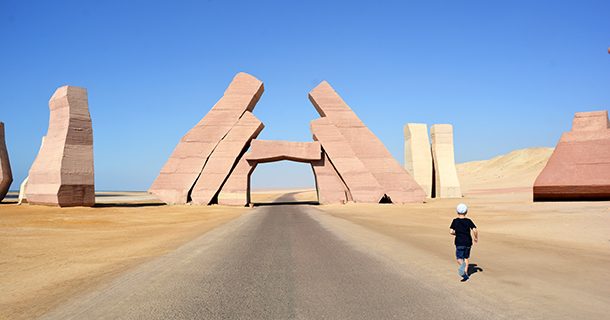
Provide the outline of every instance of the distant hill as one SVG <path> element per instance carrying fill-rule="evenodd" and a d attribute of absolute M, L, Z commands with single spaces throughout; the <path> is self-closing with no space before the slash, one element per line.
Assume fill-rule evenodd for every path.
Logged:
<path fill-rule="evenodd" d="M 531 188 L 536 178 L 546 164 L 554 149 L 552 148 L 527 148 L 513 151 L 507 154 L 495 157 L 489 160 L 476 161 L 463 163 L 457 165 L 458 174 L 462 187 L 463 194 L 475 190 L 492 189 Z"/>

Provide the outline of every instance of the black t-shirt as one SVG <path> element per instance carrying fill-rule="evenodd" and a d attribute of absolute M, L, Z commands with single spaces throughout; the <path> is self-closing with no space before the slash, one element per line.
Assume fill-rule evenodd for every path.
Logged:
<path fill-rule="evenodd" d="M 472 246 L 472 239 L 470 230 L 477 227 L 470 219 L 466 218 L 461 219 L 456 217 L 452 222 L 450 228 L 455 231 L 455 246 Z"/>

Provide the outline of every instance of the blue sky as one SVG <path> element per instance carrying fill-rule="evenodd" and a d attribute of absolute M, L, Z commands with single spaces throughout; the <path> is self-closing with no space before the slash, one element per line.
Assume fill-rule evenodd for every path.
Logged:
<path fill-rule="evenodd" d="M 563 131 L 569 130 L 574 112 L 605 109 L 610 107 L 610 31 L 610 1 L 243 1 L 0 1 L 0 121 L 5 122 L 8 145 L 15 178 L 14 190 L 27 174 L 48 124 L 48 100 L 56 88 L 65 84 L 87 87 L 94 128 L 96 187 L 100 190 L 146 190 L 183 134 L 199 121 L 219 98 L 235 73 L 245 71 L 264 81 L 266 90 L 254 112 L 267 126 L 259 138 L 310 141 L 309 121 L 319 117 L 307 98 L 308 91 L 323 80 L 328 80 L 399 161 L 403 162 L 403 125 L 408 122 L 453 123 L 457 162 L 490 158 L 523 147 L 554 146 Z M 255 187 L 292 187 L 312 185 L 313 177 L 308 166 L 281 163 L 259 167 L 252 178 Z"/>

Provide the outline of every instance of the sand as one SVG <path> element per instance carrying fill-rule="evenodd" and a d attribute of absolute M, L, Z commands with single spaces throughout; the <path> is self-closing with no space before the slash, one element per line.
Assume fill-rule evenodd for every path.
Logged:
<path fill-rule="evenodd" d="M 458 174 L 462 188 L 463 193 L 467 195 L 469 194 L 512 191 L 526 191 L 531 189 L 536 178 L 546 164 L 554 149 L 552 148 L 531 148 L 518 150 L 487 160 L 469 162 L 457 165 Z"/>
<path fill-rule="evenodd" d="M 390 253 L 398 258 L 401 250 L 411 252 L 405 259 L 407 265 L 415 264 L 424 268 L 424 276 L 458 282 L 454 257 L 453 237 L 448 233 L 451 220 L 455 217 L 454 210 L 456 204 L 461 201 L 469 204 L 471 208 L 469 215 L 476 223 L 480 232 L 480 242 L 474 246 L 471 262 L 477 264 L 484 271 L 474 274 L 469 284 L 470 295 L 483 294 L 489 299 L 508 302 L 515 310 L 526 310 L 540 314 L 544 319 L 604 319 L 610 312 L 610 206 L 609 202 L 567 203 L 532 203 L 530 193 L 515 193 L 507 195 L 484 195 L 455 200 L 434 200 L 427 204 L 399 206 L 385 205 L 381 206 L 369 205 L 323 206 L 319 208 L 335 216 L 400 241 L 405 246 Z M 376 248 L 383 247 L 382 243 L 375 243 Z"/>
<path fill-rule="evenodd" d="M 301 188 L 296 189 L 287 189 L 281 190 L 277 189 L 261 190 L 256 190 L 251 192 L 251 197 L 252 201 L 255 205 L 273 203 L 284 202 L 283 198 L 284 199 L 289 198 L 291 202 L 318 202 L 317 193 L 315 189 Z"/>
<path fill-rule="evenodd" d="M 360 233 L 350 231 L 354 226 L 374 232 L 377 236 L 360 242 L 370 254 L 382 254 L 434 281 L 455 282 L 455 294 L 463 294 L 481 302 L 494 301 L 494 305 L 502 305 L 517 318 L 564 319 L 606 319 L 610 310 L 610 202 L 532 203 L 531 186 L 553 149 L 538 148 L 521 150 L 491 160 L 460 164 L 458 168 L 466 196 L 462 199 L 431 200 L 424 204 L 400 205 L 370 205 L 360 204 L 315 206 L 329 214 L 328 219 L 338 219 L 347 225 L 345 234 L 355 237 Z M 160 206 L 153 198 L 137 193 L 105 193 L 98 196 L 99 207 L 63 209 L 9 204 L 0 204 L 0 299 L 0 318 L 25 319 L 37 316 L 67 300 L 113 278 L 136 265 L 173 250 L 182 244 L 250 210 L 246 208 L 183 206 Z M 471 209 L 469 215 L 477 224 L 481 233 L 481 242 L 474 246 L 471 262 L 481 268 L 468 283 L 461 284 L 457 275 L 452 240 L 447 228 L 454 217 L 454 206 L 461 201 L 467 203 Z M 270 190 L 252 193 L 256 202 L 274 202 L 293 197 L 300 202 L 316 200 L 315 190 Z M 15 201 L 14 193 L 7 201 Z"/>
<path fill-rule="evenodd" d="M 536 148 L 516 151 L 487 161 L 479 161 L 457 165 L 466 196 L 462 199 L 447 199 L 431 200 L 427 203 L 401 206 L 391 205 L 368 205 L 322 206 L 318 207 L 334 216 L 349 221 L 397 241 L 399 245 L 377 242 L 370 244 L 370 251 L 384 252 L 394 260 L 402 260 L 405 266 L 420 269 L 422 276 L 432 279 L 459 283 L 454 256 L 453 237 L 448 233 L 451 220 L 455 217 L 455 206 L 462 201 L 470 206 L 469 217 L 475 221 L 480 231 L 480 242 L 473 247 L 471 263 L 477 264 L 482 270 L 474 274 L 466 285 L 455 292 L 478 298 L 482 305 L 487 301 L 501 302 L 508 307 L 501 312 L 513 312 L 513 318 L 570 319 L 607 319 L 610 310 L 610 202 L 584 202 L 532 203 L 531 186 L 553 151 L 548 148 Z"/>
<path fill-rule="evenodd" d="M 114 277 L 132 267 L 150 259 L 164 254 L 195 238 L 213 228 L 229 221 L 248 211 L 244 208 L 181 206 L 159 206 L 158 202 L 144 194 L 132 193 L 104 193 L 97 201 L 103 203 L 97 208 L 57 208 L 25 205 L 21 206 L 4 203 L 0 205 L 0 300 L 0 319 L 30 319 L 38 316 L 70 298 Z"/>

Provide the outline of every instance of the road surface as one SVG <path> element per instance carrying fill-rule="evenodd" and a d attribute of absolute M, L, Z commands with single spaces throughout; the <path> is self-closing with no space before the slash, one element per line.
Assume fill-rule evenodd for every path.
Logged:
<path fill-rule="evenodd" d="M 312 206 L 281 205 L 259 207 L 237 219 L 212 231 L 168 254 L 135 268 L 95 291 L 76 298 L 46 315 L 44 319 L 458 319 L 485 319 L 489 315 L 438 286 L 433 286 L 403 270 L 404 266 L 393 265 L 355 247 L 334 233 L 331 225 L 325 225 L 317 218 L 326 214 Z"/>

